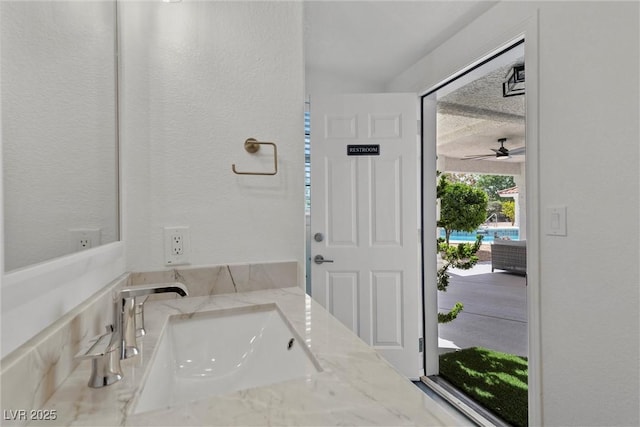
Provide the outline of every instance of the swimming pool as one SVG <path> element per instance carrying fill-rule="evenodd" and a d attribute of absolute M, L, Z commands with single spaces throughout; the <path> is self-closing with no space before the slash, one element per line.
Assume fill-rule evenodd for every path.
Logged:
<path fill-rule="evenodd" d="M 492 243 L 497 235 L 498 238 L 507 238 L 510 240 L 519 240 L 519 227 L 482 227 L 473 232 L 453 231 L 450 236 L 450 243 L 470 242 L 474 242 L 477 234 L 483 235 L 483 243 Z M 440 237 L 444 238 L 445 234 L 444 229 L 440 229 Z"/>

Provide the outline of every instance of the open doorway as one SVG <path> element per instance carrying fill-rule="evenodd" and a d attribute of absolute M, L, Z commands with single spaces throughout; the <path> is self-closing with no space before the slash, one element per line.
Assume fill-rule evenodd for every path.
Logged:
<path fill-rule="evenodd" d="M 427 368 L 427 375 L 448 392 L 456 395 L 498 425 L 502 419 L 513 425 L 527 425 L 527 358 L 528 354 L 526 284 L 526 184 L 525 175 L 526 157 L 524 75 L 524 40 L 520 40 L 460 76 L 447 82 L 424 96 L 423 103 L 424 121 L 429 112 L 436 130 L 437 171 L 441 180 L 485 192 L 487 205 L 485 215 L 472 224 L 446 225 L 443 211 L 439 212 L 441 223 L 448 230 L 438 229 L 435 238 L 447 236 L 447 247 L 471 246 L 478 234 L 482 239 L 476 247 L 478 260 L 462 269 L 452 268 L 446 271 L 448 281 L 447 292 L 437 292 L 437 306 L 440 313 L 450 313 L 459 301 L 464 307 L 455 320 L 437 325 L 438 343 L 438 364 Z M 519 409 L 504 411 L 507 402 L 501 402 L 495 384 L 512 375 L 516 377 L 506 379 L 506 392 L 512 385 L 520 395 Z M 471 386 L 469 376 L 480 377 L 480 381 Z M 462 367 L 460 377 L 450 366 Z M 429 231 L 425 230 L 425 245 L 429 238 Z M 464 233 L 459 227 L 472 227 Z M 439 268 L 448 263 L 440 259 Z"/>

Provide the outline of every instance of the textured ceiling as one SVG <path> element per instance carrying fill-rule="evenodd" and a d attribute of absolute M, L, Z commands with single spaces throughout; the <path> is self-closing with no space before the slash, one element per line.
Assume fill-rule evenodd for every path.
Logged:
<path fill-rule="evenodd" d="M 524 63 L 522 57 L 510 64 L 498 68 L 438 99 L 438 154 L 454 158 L 463 158 L 470 155 L 492 154 L 491 148 L 497 149 L 500 145 L 498 138 L 508 138 L 504 146 L 511 150 L 525 146 L 524 136 L 525 122 L 525 96 L 502 97 L 502 83 L 513 64 Z M 524 162 L 524 155 L 518 155 L 502 161 Z"/>

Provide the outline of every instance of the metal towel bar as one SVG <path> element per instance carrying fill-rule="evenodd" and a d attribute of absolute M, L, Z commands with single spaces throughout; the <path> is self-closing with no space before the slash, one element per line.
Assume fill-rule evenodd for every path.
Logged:
<path fill-rule="evenodd" d="M 242 175 L 277 175 L 278 170 L 277 147 L 275 143 L 271 142 L 260 142 L 253 138 L 249 138 L 245 141 L 244 146 L 245 150 L 249 153 L 256 153 L 259 149 L 261 145 L 269 145 L 273 146 L 274 154 L 274 172 L 241 172 L 236 170 L 236 165 L 232 163 L 232 170 L 235 174 Z"/>

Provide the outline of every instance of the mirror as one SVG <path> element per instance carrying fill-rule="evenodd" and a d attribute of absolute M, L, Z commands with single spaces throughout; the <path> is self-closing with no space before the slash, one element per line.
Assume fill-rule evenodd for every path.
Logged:
<path fill-rule="evenodd" d="M 75 252 L 118 240 L 118 161 L 116 25 L 116 0 L 92 1 L 59 1 L 39 2 L 2 0 L 0 4 L 1 77 L 0 81 L 2 142 L 3 156 L 5 272 L 11 271 Z"/>

